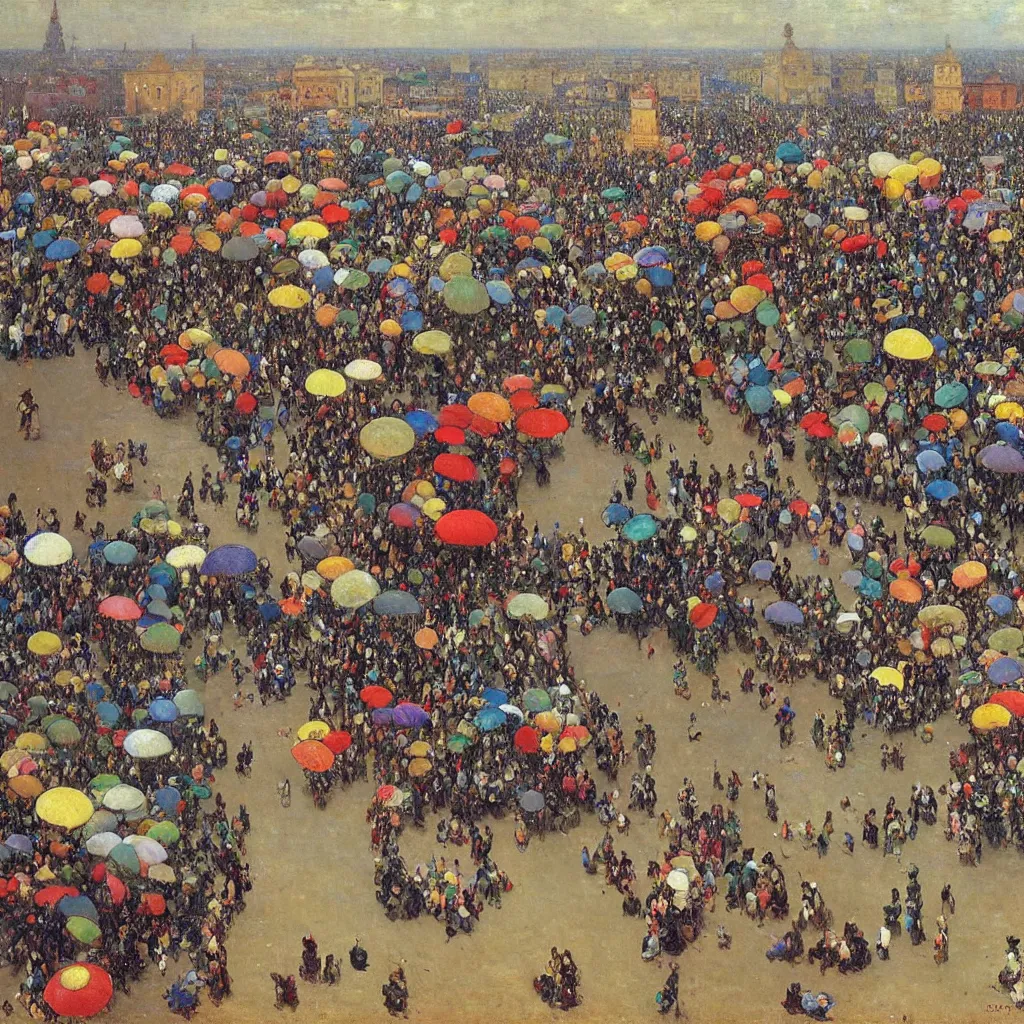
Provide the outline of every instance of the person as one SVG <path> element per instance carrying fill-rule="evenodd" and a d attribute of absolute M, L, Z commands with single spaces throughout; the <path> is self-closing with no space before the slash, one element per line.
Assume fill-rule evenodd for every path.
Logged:
<path fill-rule="evenodd" d="M 781 1004 L 786 1011 L 791 1015 L 801 1015 L 805 1012 L 802 1003 L 802 985 L 798 982 L 792 982 L 787 989 L 786 995 Z"/>
<path fill-rule="evenodd" d="M 390 973 L 388 980 L 382 987 L 381 991 L 384 998 L 384 1006 L 392 1017 L 400 1016 L 408 1018 L 408 989 L 403 968 L 399 966 Z"/>
<path fill-rule="evenodd" d="M 302 945 L 303 949 L 300 970 L 300 976 L 304 981 L 315 984 L 321 980 L 321 959 L 318 952 L 318 945 L 311 934 L 302 938 Z"/>
<path fill-rule="evenodd" d="M 665 1015 L 674 1009 L 676 1018 L 682 1016 L 678 998 L 679 976 L 679 964 L 673 961 L 669 963 L 670 973 L 658 995 L 659 1013 Z"/>
<path fill-rule="evenodd" d="M 297 1009 L 299 1002 L 296 980 L 294 975 L 282 976 L 281 974 L 272 972 L 270 976 L 274 985 L 275 1007 L 280 1010 L 287 1006 L 293 1010 Z"/>
<path fill-rule="evenodd" d="M 328 954 L 324 962 L 323 977 L 324 981 L 329 985 L 335 985 L 340 979 L 340 965 L 333 954 Z"/>
<path fill-rule="evenodd" d="M 349 952 L 349 958 L 351 966 L 354 970 L 362 972 L 367 970 L 368 966 L 368 952 L 360 945 L 357 937 L 355 943 Z"/>
<path fill-rule="evenodd" d="M 19 431 L 23 432 L 25 440 L 38 439 L 39 435 L 38 414 L 39 407 L 35 400 L 31 389 L 27 389 L 21 393 L 17 407 L 20 417 Z"/>

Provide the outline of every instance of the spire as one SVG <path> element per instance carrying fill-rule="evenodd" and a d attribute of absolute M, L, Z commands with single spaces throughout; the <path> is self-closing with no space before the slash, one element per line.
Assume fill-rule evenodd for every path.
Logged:
<path fill-rule="evenodd" d="M 63 31 L 61 26 L 57 0 L 53 0 L 53 4 L 43 50 L 44 55 L 52 58 L 63 57 L 66 53 Z"/>

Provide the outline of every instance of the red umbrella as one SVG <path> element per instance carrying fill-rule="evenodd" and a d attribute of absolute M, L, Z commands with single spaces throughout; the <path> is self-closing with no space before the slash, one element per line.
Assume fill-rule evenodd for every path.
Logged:
<path fill-rule="evenodd" d="M 746 284 L 759 289 L 767 294 L 773 293 L 774 289 L 773 283 L 768 276 L 762 273 L 755 273 L 746 279 Z"/>
<path fill-rule="evenodd" d="M 444 444 L 455 445 L 464 445 L 466 440 L 464 430 L 460 428 L 452 426 L 441 426 L 435 432 L 434 436 L 437 441 Z"/>
<path fill-rule="evenodd" d="M 75 897 L 80 894 L 78 889 L 74 887 L 52 885 L 44 888 L 36 892 L 33 899 L 36 906 L 40 907 L 49 906 L 53 906 L 66 896 Z"/>
<path fill-rule="evenodd" d="M 807 430 L 813 425 L 826 422 L 828 417 L 826 412 L 821 411 L 813 411 L 805 414 L 800 421 L 799 426 L 803 429 Z"/>
<path fill-rule="evenodd" d="M 321 214 L 325 224 L 330 225 L 338 224 L 347 222 L 351 216 L 350 211 L 346 208 L 336 204 L 331 204 L 324 207 Z"/>
<path fill-rule="evenodd" d="M 133 621 L 142 617 L 142 610 L 134 600 L 125 596 L 115 595 L 104 599 L 98 606 L 98 612 L 108 618 L 120 621 Z"/>
<path fill-rule="evenodd" d="M 434 472 L 444 478 L 457 482 L 469 482 L 477 479 L 477 469 L 472 460 L 467 456 L 459 454 L 446 454 L 438 455 L 434 460 L 433 465 Z"/>
<path fill-rule="evenodd" d="M 107 873 L 105 879 L 112 900 L 115 905 L 121 905 L 127 897 L 128 891 L 126 886 L 121 879 L 111 874 Z"/>
<path fill-rule="evenodd" d="M 544 408 L 530 409 L 520 415 L 516 421 L 516 427 L 517 431 L 531 437 L 544 439 L 553 437 L 566 432 L 569 428 L 569 422 L 565 415 L 556 409 Z"/>
<path fill-rule="evenodd" d="M 763 503 L 763 499 L 757 495 L 748 493 L 739 493 L 734 498 L 741 507 L 750 508 L 754 508 L 758 507 Z"/>
<path fill-rule="evenodd" d="M 94 1016 L 107 1007 L 113 995 L 113 987 L 110 975 L 97 965 L 86 962 L 76 962 L 57 971 L 46 985 L 44 992 L 44 1000 L 59 1016 L 84 1018 Z"/>
<path fill-rule="evenodd" d="M 788 189 L 781 187 L 775 187 L 768 191 L 764 197 L 766 201 L 779 200 L 783 200 L 791 198 L 792 194 Z"/>
<path fill-rule="evenodd" d="M 189 357 L 187 351 L 181 346 L 176 343 L 170 343 L 163 346 L 160 351 L 160 357 L 166 366 L 173 366 L 171 365 L 184 366 L 188 361 Z"/>
<path fill-rule="evenodd" d="M 370 685 L 365 687 L 361 690 L 359 695 L 361 700 L 372 709 L 377 709 L 385 707 L 389 705 L 393 699 L 393 694 L 385 687 L 378 685 Z"/>
<path fill-rule="evenodd" d="M 194 168 L 186 164 L 178 162 L 175 162 L 166 167 L 164 174 L 169 177 L 181 178 L 182 177 L 189 177 L 195 173 Z"/>
<path fill-rule="evenodd" d="M 439 424 L 443 426 L 454 426 L 463 429 L 468 428 L 473 418 L 473 414 L 464 404 L 452 404 L 441 407 L 438 416 Z"/>
<path fill-rule="evenodd" d="M 537 730 L 530 726 L 524 725 L 517 730 L 514 738 L 514 742 L 517 749 L 524 753 L 537 753 L 539 750 L 539 736 Z"/>
<path fill-rule="evenodd" d="M 440 231 L 438 236 L 440 241 L 447 245 L 452 245 L 456 242 L 458 235 L 454 229 L 447 228 Z"/>
<path fill-rule="evenodd" d="M 922 425 L 926 430 L 936 432 L 944 430 L 948 427 L 948 421 L 946 417 L 939 413 L 931 413 L 922 419 Z"/>
<path fill-rule="evenodd" d="M 800 498 L 796 498 L 791 501 L 788 507 L 793 514 L 800 516 L 806 516 L 809 511 L 809 506 L 808 502 Z"/>
<path fill-rule="evenodd" d="M 699 630 L 707 628 L 715 621 L 718 613 L 718 609 L 716 605 L 705 602 L 699 602 L 690 612 L 690 622 L 695 628 Z"/>
<path fill-rule="evenodd" d="M 140 912 L 153 916 L 161 916 L 166 910 L 166 903 L 165 899 L 161 894 L 154 892 L 147 892 L 143 894 L 140 905 Z"/>
<path fill-rule="evenodd" d="M 93 295 L 105 294 L 109 290 L 111 282 L 107 274 L 101 272 L 97 272 L 89 276 L 86 282 L 86 288 L 89 293 Z"/>
<path fill-rule="evenodd" d="M 332 752 L 337 755 L 342 753 L 350 747 L 352 743 L 352 737 L 346 730 L 333 730 L 326 735 L 322 741 Z"/>
<path fill-rule="evenodd" d="M 183 256 L 188 254 L 192 249 L 194 245 L 194 240 L 190 235 L 178 233 L 170 240 L 170 248 L 179 255 Z"/>
<path fill-rule="evenodd" d="M 531 392 L 527 390 L 519 390 L 512 393 L 509 400 L 509 403 L 514 413 L 521 413 L 539 406 L 539 402 L 535 395 Z"/>
<path fill-rule="evenodd" d="M 524 374 L 516 374 L 508 377 L 503 381 L 502 386 L 505 391 L 511 393 L 521 390 L 531 390 L 534 386 L 534 382 L 532 378 Z"/>
<path fill-rule="evenodd" d="M 506 456 L 500 462 L 498 468 L 500 476 L 509 477 L 514 473 L 517 466 L 516 460 L 512 457 Z"/>
<path fill-rule="evenodd" d="M 695 377 L 702 378 L 707 378 L 713 375 L 715 371 L 715 364 L 709 359 L 700 359 L 693 367 L 693 373 Z"/>
<path fill-rule="evenodd" d="M 813 424 L 807 430 L 807 434 L 811 437 L 817 439 L 827 439 L 835 435 L 835 429 L 827 422 Z"/>
<path fill-rule="evenodd" d="M 396 787 L 390 784 L 386 784 L 379 787 L 376 793 L 376 799 L 383 803 L 385 803 L 395 795 L 396 791 Z"/>
<path fill-rule="evenodd" d="M 268 154 L 264 159 L 264 164 L 268 165 L 280 163 L 290 163 L 289 153 L 283 151 L 274 151 Z"/>
<path fill-rule="evenodd" d="M 1007 709 L 1016 717 L 1024 717 L 1024 692 L 1012 690 L 1005 690 L 992 695 L 988 703 L 997 704 Z"/>
<path fill-rule="evenodd" d="M 751 260 L 743 263 L 741 269 L 742 276 L 746 279 L 752 275 L 757 274 L 764 270 L 764 264 L 758 260 Z"/>
<path fill-rule="evenodd" d="M 473 509 L 462 509 L 446 513 L 440 517 L 435 526 L 435 536 L 444 543 L 456 546 L 471 547 L 483 547 L 494 541 L 498 533 L 498 528 L 492 519 L 483 512 Z"/>
<path fill-rule="evenodd" d="M 334 753 L 323 743 L 316 740 L 303 740 L 291 748 L 291 754 L 294 760 L 304 769 L 317 773 L 323 773 L 330 769 L 334 762 Z"/>
<path fill-rule="evenodd" d="M 848 236 L 841 241 L 840 247 L 843 252 L 850 254 L 859 252 L 866 248 L 871 242 L 871 238 L 866 234 L 859 234 L 857 235 Z"/>
<path fill-rule="evenodd" d="M 255 396 L 247 392 L 243 392 L 237 396 L 235 403 L 235 409 L 240 413 L 246 415 L 252 414 L 256 409 L 258 404 Z"/>

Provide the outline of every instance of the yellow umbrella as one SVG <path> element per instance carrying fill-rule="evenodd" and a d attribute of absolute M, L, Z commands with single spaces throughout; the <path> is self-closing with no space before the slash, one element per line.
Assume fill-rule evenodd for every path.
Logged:
<path fill-rule="evenodd" d="M 973 727 L 981 733 L 1008 726 L 1012 720 L 1012 713 L 1005 707 L 995 704 L 984 704 L 974 710 L 971 720 Z"/>
<path fill-rule="evenodd" d="M 300 180 L 293 175 L 287 175 L 281 182 L 282 190 L 287 194 L 294 194 L 298 192 L 302 184 Z"/>
<path fill-rule="evenodd" d="M 393 458 L 403 455 L 412 449 L 416 442 L 415 434 L 411 426 L 403 420 L 395 417 L 381 417 L 367 423 L 360 432 L 360 444 L 372 457 L 383 459 Z"/>
<path fill-rule="evenodd" d="M 407 749 L 407 754 L 411 757 L 430 757 L 430 748 L 428 743 L 422 740 L 418 740 L 411 743 Z"/>
<path fill-rule="evenodd" d="M 757 287 L 749 285 L 743 285 L 733 289 L 729 299 L 730 304 L 742 314 L 750 313 L 765 297 L 765 293 Z"/>
<path fill-rule="evenodd" d="M 877 681 L 880 687 L 890 687 L 902 692 L 904 688 L 904 677 L 901 671 L 892 667 L 878 667 L 870 675 L 871 678 Z"/>
<path fill-rule="evenodd" d="M 952 576 L 952 583 L 960 589 L 970 589 L 981 584 L 987 579 L 988 573 L 987 567 L 979 561 L 972 560 L 961 564 L 954 569 Z"/>
<path fill-rule="evenodd" d="M 918 618 L 922 625 L 932 628 L 932 627 L 950 625 L 956 627 L 961 627 L 966 624 L 967 620 L 966 614 L 961 610 L 951 605 L 932 605 L 921 609 L 918 613 Z"/>
<path fill-rule="evenodd" d="M 906 185 L 916 181 L 920 173 L 920 168 L 909 163 L 905 163 L 894 167 L 889 173 L 888 177 L 896 180 L 902 185 Z"/>
<path fill-rule="evenodd" d="M 329 233 L 328 227 L 324 224 L 317 221 L 312 221 L 306 220 L 293 225 L 289 231 L 289 235 L 299 239 L 312 238 L 320 240 L 328 237 Z"/>
<path fill-rule="evenodd" d="M 433 521 L 437 521 L 445 511 L 447 506 L 444 500 L 438 497 L 433 497 L 426 500 L 422 506 L 422 510 L 423 514 Z"/>
<path fill-rule="evenodd" d="M 305 390 L 310 394 L 317 397 L 335 398 L 344 394 L 347 386 L 343 376 L 335 370 L 327 369 L 317 369 L 307 376 L 305 383 Z"/>
<path fill-rule="evenodd" d="M 137 257 L 142 251 L 142 246 L 138 239 L 134 238 L 123 238 L 116 242 L 110 250 L 111 257 L 117 259 L 129 259 Z"/>
<path fill-rule="evenodd" d="M 356 609 L 373 600 L 380 592 L 380 587 L 375 578 L 362 570 L 353 569 L 335 579 L 331 587 L 331 594 L 332 600 L 337 607 L 348 609 Z"/>
<path fill-rule="evenodd" d="M 343 556 L 330 556 L 323 559 L 317 564 L 316 571 L 326 580 L 332 581 L 355 568 L 354 563 L 349 559 Z"/>
<path fill-rule="evenodd" d="M 939 161 L 929 157 L 924 157 L 916 161 L 910 161 L 916 164 L 920 177 L 932 177 L 942 172 L 942 166 Z"/>
<path fill-rule="evenodd" d="M 38 733 L 32 732 L 26 732 L 19 735 L 15 742 L 15 749 L 23 751 L 45 751 L 49 745 L 48 740 L 43 736 Z"/>
<path fill-rule="evenodd" d="M 352 360 L 344 367 L 344 375 L 353 380 L 364 381 L 371 381 L 376 380 L 382 375 L 383 369 L 380 363 L 369 359 L 360 358 Z"/>
<path fill-rule="evenodd" d="M 283 285 L 274 289 L 269 293 L 268 298 L 271 304 L 276 307 L 288 309 L 299 309 L 307 305 L 311 300 L 309 293 L 295 285 Z"/>
<path fill-rule="evenodd" d="M 320 720 L 312 720 L 299 727 L 296 734 L 299 740 L 321 740 L 332 730 L 329 724 Z"/>
<path fill-rule="evenodd" d="M 150 203 L 147 207 L 147 213 L 152 216 L 162 219 L 170 218 L 173 214 L 171 207 L 165 202 L 160 201 L 156 201 Z"/>
<path fill-rule="evenodd" d="M 30 652 L 39 656 L 49 656 L 58 653 L 62 648 L 63 644 L 59 636 L 49 631 L 39 631 L 31 635 L 27 645 Z"/>
<path fill-rule="evenodd" d="M 578 747 L 576 740 L 570 736 L 566 736 L 559 740 L 558 745 L 558 750 L 563 753 L 576 751 Z"/>
<path fill-rule="evenodd" d="M 883 343 L 884 352 L 894 357 L 910 361 L 926 360 L 934 354 L 934 348 L 930 340 L 921 332 L 911 328 L 901 328 L 890 332 L 886 336 Z"/>
<path fill-rule="evenodd" d="M 1002 228 L 998 228 L 989 233 L 988 239 L 989 243 L 994 244 L 1008 243 L 1012 240 L 1012 234 L 1008 229 Z"/>
<path fill-rule="evenodd" d="M 202 547 L 192 544 L 185 544 L 172 549 L 165 555 L 165 561 L 176 569 L 201 566 L 206 556 L 206 552 Z"/>
<path fill-rule="evenodd" d="M 423 757 L 417 757 L 411 760 L 408 769 L 409 776 L 413 778 L 418 778 L 426 775 L 433 769 L 430 761 Z"/>
<path fill-rule="evenodd" d="M 379 326 L 380 333 L 387 337 L 396 338 L 401 335 L 402 329 L 399 323 L 393 319 L 388 318 L 381 322 Z"/>
<path fill-rule="evenodd" d="M 741 507 L 735 499 L 729 498 L 724 498 L 719 501 L 717 505 L 717 512 L 722 519 L 727 523 L 732 523 L 737 521 L 740 515 Z"/>
<path fill-rule="evenodd" d="M 534 721 L 538 728 L 547 733 L 553 733 L 561 730 L 561 718 L 555 711 L 545 711 L 537 714 Z"/>
<path fill-rule="evenodd" d="M 1024 409 L 1019 402 L 1011 401 L 1003 401 L 998 404 L 994 411 L 996 419 L 1001 420 L 1018 420 L 1024 418 Z"/>
<path fill-rule="evenodd" d="M 723 228 L 717 222 L 711 221 L 705 221 L 698 224 L 695 229 L 695 236 L 699 242 L 706 243 L 711 241 L 723 232 Z"/>
<path fill-rule="evenodd" d="M 206 251 L 213 253 L 218 252 L 222 245 L 221 239 L 215 232 L 207 230 L 208 231 L 200 231 L 196 236 L 196 241 L 199 246 Z"/>
<path fill-rule="evenodd" d="M 420 354 L 431 355 L 446 355 L 452 349 L 452 339 L 446 332 L 439 330 L 429 330 L 416 336 L 413 342 L 413 349 Z"/>
<path fill-rule="evenodd" d="M 71 829 L 81 827 L 92 817 L 95 808 L 87 795 L 75 789 L 67 787 L 56 787 L 42 794 L 37 800 L 35 806 L 35 813 L 43 821 L 62 828 Z"/>

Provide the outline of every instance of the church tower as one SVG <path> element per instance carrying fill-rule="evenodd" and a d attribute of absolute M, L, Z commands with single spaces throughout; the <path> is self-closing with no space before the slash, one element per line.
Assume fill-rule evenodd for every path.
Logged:
<path fill-rule="evenodd" d="M 66 50 L 63 32 L 58 11 L 57 0 L 53 0 L 53 5 L 44 45 L 42 52 L 44 56 L 52 58 L 60 58 L 66 56 Z"/>
<path fill-rule="evenodd" d="M 933 67 L 932 112 L 935 117 L 942 119 L 961 113 L 963 109 L 963 88 L 962 67 L 954 53 L 947 36 L 945 51 L 935 59 Z"/>

